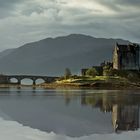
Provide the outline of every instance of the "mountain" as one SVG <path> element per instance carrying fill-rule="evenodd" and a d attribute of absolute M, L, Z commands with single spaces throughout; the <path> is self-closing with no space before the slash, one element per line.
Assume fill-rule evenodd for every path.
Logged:
<path fill-rule="evenodd" d="M 14 47 L 13 49 L 7 49 L 1 52 L 0 53 L 0 58 L 1 58 L 8 55 L 12 52 L 14 51 Z"/>
<path fill-rule="evenodd" d="M 81 71 L 79 70 L 82 68 L 90 67 L 94 65 L 98 65 L 105 60 L 112 60 L 112 53 L 115 43 L 115 42 L 122 43 L 127 43 L 129 42 L 121 39 L 113 39 L 97 38 L 90 36 L 78 34 L 71 34 L 71 35 L 53 38 L 47 38 L 39 41 L 26 44 L 20 47 L 13 50 L 6 55 L 0 55 L 0 68 L 0 72 L 6 74 L 28 74 L 49 75 L 63 75 L 65 68 L 70 68 L 73 73 L 77 73 Z"/>

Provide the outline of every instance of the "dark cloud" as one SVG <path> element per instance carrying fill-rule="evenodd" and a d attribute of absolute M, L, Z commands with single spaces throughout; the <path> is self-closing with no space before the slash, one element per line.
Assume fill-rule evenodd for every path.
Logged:
<path fill-rule="evenodd" d="M 15 9 L 16 5 L 18 5 L 20 3 L 24 2 L 24 0 L 0 0 L 0 18 L 5 18 L 5 17 L 13 15 L 13 13 Z"/>
<path fill-rule="evenodd" d="M 0 0 L 0 8 L 5 8 L 13 6 L 14 4 L 22 1 L 23 0 Z"/>
<path fill-rule="evenodd" d="M 21 14 L 29 16 L 27 15 L 29 15 L 35 12 L 39 14 L 43 13 L 44 9 L 42 7 L 33 5 L 32 7 L 26 7 L 25 11 L 24 8 L 21 12 Z"/>
<path fill-rule="evenodd" d="M 1 44 L 4 48 L 17 47 L 25 43 L 33 41 L 52 36 L 56 36 L 74 33 L 78 33 L 87 34 L 97 37 L 104 37 L 111 38 L 109 37 L 129 39 L 130 41 L 134 41 L 139 42 L 140 34 L 140 12 L 139 8 L 140 4 L 140 0 L 80 0 L 35 0 L 0 0 L 0 29 L 2 29 L 0 33 L 0 40 Z"/>
<path fill-rule="evenodd" d="M 123 6 L 128 6 L 126 5 L 133 6 L 138 6 L 136 7 L 140 6 L 140 0 L 114 0 L 114 3 L 122 5 L 123 3 Z"/>

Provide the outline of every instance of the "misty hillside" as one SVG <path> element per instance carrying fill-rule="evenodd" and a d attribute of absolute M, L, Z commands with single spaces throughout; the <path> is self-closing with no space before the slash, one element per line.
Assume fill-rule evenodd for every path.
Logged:
<path fill-rule="evenodd" d="M 115 43 L 115 42 L 124 43 L 128 43 L 128 41 L 126 41 L 119 39 L 112 39 L 96 38 L 89 36 L 77 34 L 72 34 L 70 35 L 61 37 L 44 39 L 37 42 L 29 43 L 22 46 L 16 49 L 13 49 L 10 53 L 8 50 L 8 54 L 4 55 L 3 56 L 1 52 L 0 54 L 0 72 L 6 74 L 28 74 L 49 75 L 61 75 L 63 74 L 66 67 L 70 68 L 73 73 L 77 73 L 81 71 L 79 69 L 95 65 L 98 65 L 105 60 L 111 60 L 112 58 L 112 53 Z"/>
<path fill-rule="evenodd" d="M 14 47 L 13 49 L 7 49 L 1 52 L 0 53 L 0 58 L 1 58 L 8 55 L 12 52 L 14 51 Z"/>

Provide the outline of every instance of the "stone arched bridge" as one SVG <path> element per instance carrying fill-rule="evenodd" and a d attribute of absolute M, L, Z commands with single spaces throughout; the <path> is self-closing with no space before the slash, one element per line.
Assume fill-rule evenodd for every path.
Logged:
<path fill-rule="evenodd" d="M 58 77 L 43 76 L 38 76 L 30 75 L 4 75 L 4 76 L 7 80 L 8 81 L 12 81 L 10 80 L 14 78 L 17 79 L 17 84 L 19 84 L 20 85 L 22 80 L 25 79 L 31 79 L 33 81 L 33 85 L 36 85 L 36 80 L 40 79 L 44 80 L 45 83 L 50 83 L 55 81 Z"/>

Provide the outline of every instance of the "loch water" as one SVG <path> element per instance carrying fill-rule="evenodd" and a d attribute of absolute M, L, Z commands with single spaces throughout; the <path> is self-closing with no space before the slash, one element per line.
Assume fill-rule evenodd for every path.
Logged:
<path fill-rule="evenodd" d="M 139 110 L 140 102 L 140 92 L 136 90 L 103 90 L 81 89 L 47 89 L 37 88 L 35 89 L 24 87 L 20 89 L 14 88 L 2 88 L 0 91 L 0 118 L 3 118 L 5 120 L 15 121 L 23 125 L 49 133 L 52 132 L 54 133 L 71 137 L 79 137 L 86 136 L 94 134 L 109 134 L 121 132 L 126 131 L 137 131 L 139 127 L 140 114 Z"/>

